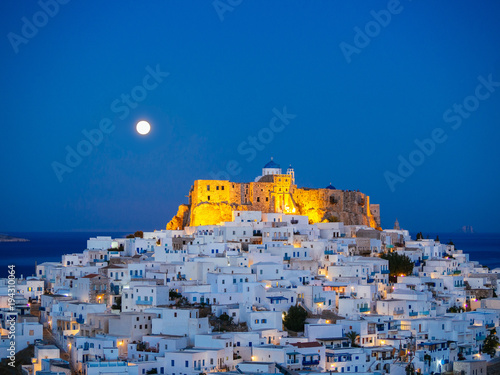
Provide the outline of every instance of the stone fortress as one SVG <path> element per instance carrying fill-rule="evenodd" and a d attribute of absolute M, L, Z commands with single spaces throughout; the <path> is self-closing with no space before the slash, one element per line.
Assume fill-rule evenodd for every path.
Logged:
<path fill-rule="evenodd" d="M 331 185 L 321 189 L 307 188 L 297 188 L 294 171 L 290 165 L 285 175 L 277 163 L 271 159 L 262 170 L 262 175 L 257 177 L 254 182 L 244 183 L 237 183 L 224 180 L 196 180 L 189 193 L 189 204 L 180 205 L 177 213 L 167 225 L 166 229 L 182 229 L 187 226 L 215 225 L 232 220 L 232 211 L 261 211 L 267 213 L 278 213 L 307 215 L 310 223 L 329 222 L 342 222 L 347 225 L 367 225 L 374 228 L 380 228 L 380 209 L 379 204 L 370 204 L 369 196 L 358 191 L 340 190 Z"/>

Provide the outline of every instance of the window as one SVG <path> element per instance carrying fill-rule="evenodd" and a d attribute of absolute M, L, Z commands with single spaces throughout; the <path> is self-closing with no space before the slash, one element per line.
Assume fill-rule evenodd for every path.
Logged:
<path fill-rule="evenodd" d="M 207 200 L 210 201 L 210 196 L 207 196 Z"/>
<path fill-rule="evenodd" d="M 210 191 L 210 185 L 207 185 L 207 191 Z"/>
<path fill-rule="evenodd" d="M 189 367 L 189 361 L 186 360 L 185 363 L 185 367 Z"/>
<path fill-rule="evenodd" d="M 257 197 L 257 202 L 260 202 L 260 197 Z"/>
<path fill-rule="evenodd" d="M 219 186 L 216 186 L 216 190 L 219 190 Z"/>
<path fill-rule="evenodd" d="M 267 323 L 267 319 L 262 319 L 261 322 L 262 324 L 266 324 Z"/>
<path fill-rule="evenodd" d="M 171 366 L 174 367 L 175 365 L 175 361 L 173 360 L 171 360 Z"/>

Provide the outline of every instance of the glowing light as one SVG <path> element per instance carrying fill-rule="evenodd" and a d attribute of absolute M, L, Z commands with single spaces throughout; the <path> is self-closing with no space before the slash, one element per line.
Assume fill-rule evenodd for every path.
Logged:
<path fill-rule="evenodd" d="M 137 132 L 142 135 L 146 135 L 150 132 L 151 128 L 150 124 L 146 121 L 142 120 L 137 123 L 136 128 Z"/>

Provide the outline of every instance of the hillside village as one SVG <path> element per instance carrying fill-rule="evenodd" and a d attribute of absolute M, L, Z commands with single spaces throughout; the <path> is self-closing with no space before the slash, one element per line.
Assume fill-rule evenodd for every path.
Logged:
<path fill-rule="evenodd" d="M 362 224 L 352 225 L 326 220 L 312 224 L 308 216 L 293 213 L 234 210 L 230 222 L 137 233 L 126 238 L 98 237 L 90 238 L 81 253 L 63 255 L 60 262 L 46 262 L 36 265 L 36 276 L 16 280 L 15 309 L 9 306 L 8 279 L 0 280 L 0 320 L 2 324 L 0 358 L 9 357 L 8 316 L 16 315 L 16 351 L 34 347 L 32 363 L 23 365 L 22 372 L 30 375 L 81 374 L 150 374 L 193 375 L 224 372 L 233 374 L 280 373 L 289 375 L 323 373 L 388 374 L 433 374 L 446 373 L 486 375 L 488 361 L 495 357 L 498 344 L 495 328 L 499 326 L 500 300 L 496 295 L 498 270 L 490 270 L 470 260 L 468 254 L 436 239 L 413 238 L 396 221 L 394 229 L 382 229 Z"/>

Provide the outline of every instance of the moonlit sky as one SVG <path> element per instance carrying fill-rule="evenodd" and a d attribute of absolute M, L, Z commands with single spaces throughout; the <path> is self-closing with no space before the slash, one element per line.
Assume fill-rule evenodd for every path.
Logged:
<path fill-rule="evenodd" d="M 121 231 L 163 229 L 186 198 L 194 179 L 210 179 L 232 160 L 238 163 L 239 173 L 231 178 L 237 182 L 252 181 L 271 156 L 285 169 L 291 162 L 299 187 L 326 187 L 330 182 L 338 188 L 363 191 L 381 205 L 382 227 L 392 227 L 397 216 L 402 227 L 415 231 L 453 231 L 466 224 L 481 232 L 499 232 L 500 87 L 493 87 L 488 99 L 477 101 L 478 108 L 470 112 L 455 131 L 442 115 L 474 93 L 481 76 L 500 83 L 500 3 L 496 1 L 401 1 L 400 11 L 347 61 L 339 46 L 343 42 L 354 46 L 355 28 L 363 29 L 373 18 L 372 12 L 387 9 L 388 1 L 243 1 L 220 17 L 211 1 L 69 1 L 35 33 L 14 48 L 8 33 L 22 37 L 23 20 L 44 22 L 37 2 L 7 0 L 0 2 L 1 54 L 0 94 L 2 134 L 0 138 L 2 181 L 0 188 L 0 232 L 31 231 Z M 396 183 L 392 192 L 383 173 L 398 173 L 399 155 L 406 159 L 417 147 L 414 141 L 429 138 L 436 128 L 442 128 L 447 136 L 404 181 Z M 81 131 L 95 129 L 108 118 L 110 122 L 102 140 L 71 171 L 62 174 L 60 182 L 53 169 L 53 162 L 64 164 L 68 147 L 75 149 L 85 137 Z M 275 110 L 284 110 L 296 116 L 253 155 L 239 152 L 237 146 L 260 133 L 266 135 Z M 149 69 L 163 71 L 162 82 L 146 81 L 150 90 L 140 89 Z M 120 98 L 134 91 L 143 100 L 124 111 Z M 137 135 L 135 124 L 143 118 L 153 125 L 148 136 Z"/>

